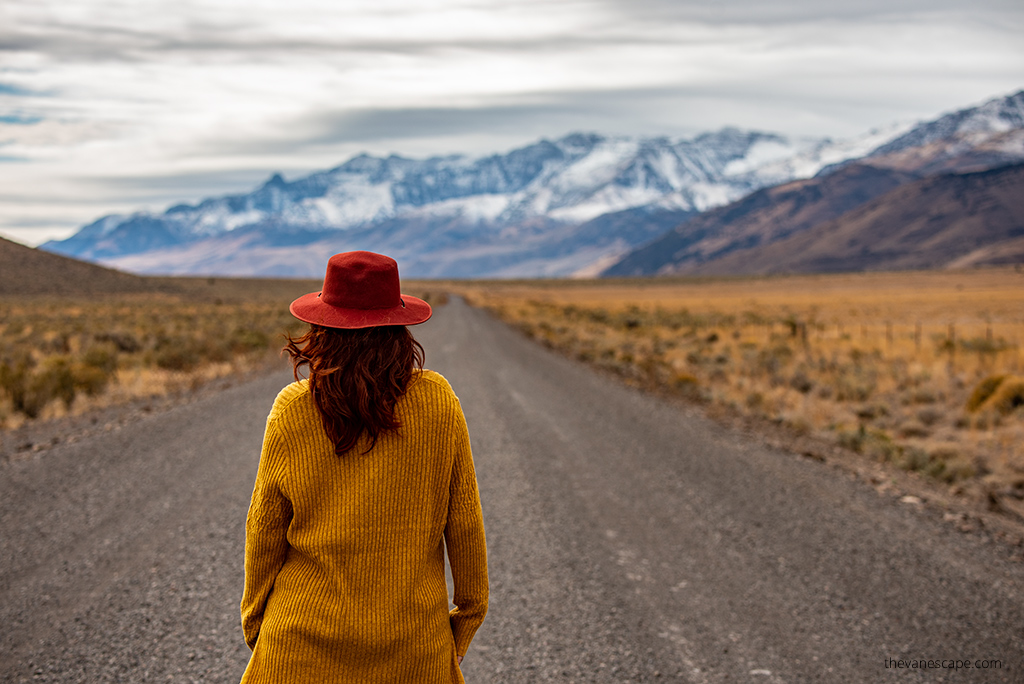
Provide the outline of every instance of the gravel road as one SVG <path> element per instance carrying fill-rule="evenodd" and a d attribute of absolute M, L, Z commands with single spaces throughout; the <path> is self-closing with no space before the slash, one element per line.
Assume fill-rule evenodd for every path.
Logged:
<path fill-rule="evenodd" d="M 491 610 L 463 665 L 468 682 L 1024 682 L 1024 567 L 983 535 L 961 534 L 933 513 L 879 493 L 828 465 L 780 452 L 722 429 L 692 410 L 636 392 L 533 344 L 481 312 L 454 301 L 415 331 L 427 350 L 428 366 L 446 374 L 462 401 L 471 431 L 487 527 L 492 583 Z M 289 374 L 282 371 L 42 452 L 27 452 L 0 466 L 0 680 L 10 682 L 237 682 L 248 656 L 238 624 L 245 516 L 267 410 Z M 886 667 L 887 659 L 1001 661 L 1001 668 L 948 670 Z"/>

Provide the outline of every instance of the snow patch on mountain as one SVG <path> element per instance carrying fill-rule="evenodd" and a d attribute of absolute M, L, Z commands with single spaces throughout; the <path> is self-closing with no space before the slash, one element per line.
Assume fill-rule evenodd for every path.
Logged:
<path fill-rule="evenodd" d="M 975 144 L 985 138 L 1016 129 L 1024 128 L 1024 89 L 1010 96 L 993 99 L 979 106 L 965 109 L 946 114 L 933 121 L 916 126 L 906 133 L 878 146 L 869 156 L 879 156 L 901 151 L 907 148 L 923 146 L 933 142 L 950 140 L 960 137 L 967 137 Z"/>

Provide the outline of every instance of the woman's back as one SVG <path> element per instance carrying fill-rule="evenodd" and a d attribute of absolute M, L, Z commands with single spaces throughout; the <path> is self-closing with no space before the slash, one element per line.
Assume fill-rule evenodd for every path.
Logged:
<path fill-rule="evenodd" d="M 323 289 L 292 301 L 291 313 L 311 326 L 304 335 L 287 339 L 297 381 L 280 392 L 268 417 L 262 452 L 246 525 L 245 584 L 241 606 L 244 640 L 253 652 L 242 683 L 462 683 L 459 664 L 487 610 L 488 587 L 484 531 L 467 426 L 458 400 L 444 377 L 422 369 L 423 350 L 406 328 L 429 320 L 432 308 L 423 300 L 401 293 L 397 262 L 383 255 L 357 251 L 334 255 L 328 262 Z M 452 572 L 455 609 L 449 612 L 444 560 L 446 548 Z M 299 381 L 301 367 L 308 369 L 308 379 Z"/>
<path fill-rule="evenodd" d="M 246 636 L 260 634 L 244 681 L 319 682 L 461 682 L 455 657 L 457 640 L 464 639 L 462 652 L 483 618 L 487 599 L 486 558 L 475 478 L 464 419 L 457 399 L 444 377 L 430 371 L 417 372 L 395 409 L 402 428 L 381 436 L 371 451 L 365 435 L 354 449 L 340 458 L 328 439 L 305 381 L 293 383 L 280 393 L 268 419 L 267 434 L 248 524 L 261 527 L 261 548 L 247 548 L 246 597 L 255 608 L 269 589 L 265 611 L 245 626 Z M 446 536 L 454 575 L 459 578 L 458 614 L 450 618 L 444 568 L 444 543 Z M 271 579 L 272 587 L 258 587 L 260 577 Z M 277 528 L 278 535 L 267 535 L 268 528 Z"/>

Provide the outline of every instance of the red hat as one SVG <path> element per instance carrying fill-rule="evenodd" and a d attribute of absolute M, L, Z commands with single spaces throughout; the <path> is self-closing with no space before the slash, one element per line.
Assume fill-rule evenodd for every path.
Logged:
<path fill-rule="evenodd" d="M 401 294 L 398 267 L 395 260 L 384 255 L 363 251 L 353 251 L 334 255 L 329 260 L 322 291 L 306 294 L 291 303 L 290 310 L 295 317 L 306 322 L 326 327 L 352 329 L 394 325 L 412 325 L 422 323 L 429 319 L 432 313 L 431 306 L 419 298 Z"/>

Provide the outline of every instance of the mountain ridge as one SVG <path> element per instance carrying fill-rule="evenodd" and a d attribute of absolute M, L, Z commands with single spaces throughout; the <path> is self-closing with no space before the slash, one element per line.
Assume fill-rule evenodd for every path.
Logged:
<path fill-rule="evenodd" d="M 843 141 L 815 138 L 793 139 L 774 133 L 727 128 L 686 138 L 610 136 L 578 132 L 553 140 L 543 139 L 507 152 L 478 157 L 452 155 L 415 158 L 359 154 L 334 167 L 289 181 L 277 172 L 249 193 L 206 198 L 194 204 L 176 204 L 163 212 L 102 216 L 66 240 L 46 243 L 45 249 L 138 273 L 318 277 L 329 254 L 352 249 L 369 249 L 395 255 L 408 277 L 554 277 L 603 273 L 676 271 L 779 240 L 848 211 L 897 185 L 934 173 L 982 169 L 1024 159 L 1024 91 L 913 126 L 895 126 Z"/>
<path fill-rule="evenodd" d="M 844 215 L 889 194 L 892 202 L 897 187 L 937 176 L 966 174 L 1011 166 L 1024 161 L 1024 90 L 1009 96 L 948 114 L 918 126 L 860 158 L 823 168 L 814 178 L 793 181 L 757 191 L 733 203 L 705 212 L 626 254 L 601 272 L 606 276 L 630 276 L 662 274 L 775 272 L 769 261 L 776 257 L 787 268 L 806 271 L 813 265 L 793 260 L 792 249 L 809 249 L 809 244 L 796 236 L 826 223 L 844 220 Z M 876 266 L 844 257 L 837 247 L 832 259 L 816 261 L 817 267 L 833 270 L 845 263 L 848 269 L 873 268 L 883 263 L 895 264 L 901 260 L 889 255 L 877 255 Z M 983 249 L 987 256 L 961 254 L 957 258 L 981 264 L 1000 260 L 990 244 Z M 960 221 L 970 222 L 942 197 L 933 196 L 930 201 L 955 213 Z M 879 212 L 894 220 L 900 213 L 896 206 L 889 212 Z M 788 245 L 788 249 L 771 247 L 776 241 Z M 819 243 L 814 248 L 823 253 L 829 250 Z M 918 210 L 928 212 L 929 207 L 918 203 Z M 889 228 L 895 233 L 901 228 L 895 224 Z"/>
<path fill-rule="evenodd" d="M 837 144 L 824 139 L 789 140 L 777 134 L 727 128 L 684 139 L 611 137 L 579 132 L 553 141 L 545 139 L 509 152 L 472 159 L 460 156 L 437 156 L 422 160 L 358 155 L 337 166 L 289 182 L 276 173 L 250 193 L 204 199 L 196 204 L 178 204 L 161 213 L 104 216 L 65 240 L 45 243 L 45 249 L 140 273 L 247 275 L 280 275 L 283 268 L 295 276 L 316 276 L 323 251 L 371 247 L 399 255 L 412 242 L 448 266 L 441 270 L 416 258 L 405 270 L 417 277 L 507 277 L 571 275 L 628 250 L 671 227 L 666 220 L 675 211 L 678 219 L 747 194 L 751 190 L 814 171 L 838 157 L 871 146 L 877 139 Z M 613 238 L 588 225 L 592 220 L 635 210 L 640 225 L 634 229 L 618 221 L 623 230 Z M 273 243 L 287 244 L 294 266 L 285 267 L 269 250 Z M 263 260 L 235 255 L 228 247 L 252 249 L 258 244 Z M 229 235 L 238 230 L 263 234 L 243 239 Z M 542 255 L 546 249 L 552 254 L 548 264 Z"/>

